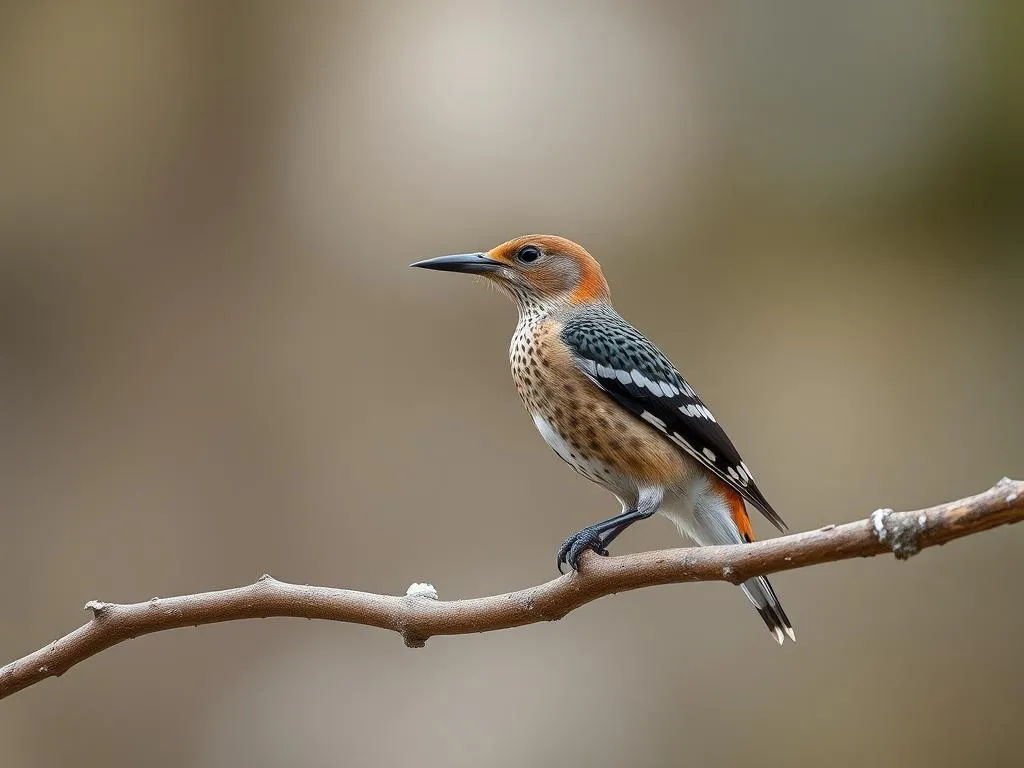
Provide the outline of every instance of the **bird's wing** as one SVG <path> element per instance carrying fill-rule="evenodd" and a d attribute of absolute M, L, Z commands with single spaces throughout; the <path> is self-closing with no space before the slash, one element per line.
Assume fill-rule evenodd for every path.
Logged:
<path fill-rule="evenodd" d="M 711 412 L 665 356 L 639 332 L 611 311 L 592 316 L 582 315 L 565 321 L 561 335 L 579 369 L 614 401 L 661 432 L 757 508 L 781 531 L 786 531 L 786 524 L 766 500 L 732 442 Z"/>

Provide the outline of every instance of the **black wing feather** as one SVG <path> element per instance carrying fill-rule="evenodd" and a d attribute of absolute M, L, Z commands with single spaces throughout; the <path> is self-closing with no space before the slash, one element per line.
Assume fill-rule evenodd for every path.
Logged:
<path fill-rule="evenodd" d="M 564 325 L 561 337 L 571 351 L 580 370 L 618 404 L 658 429 L 757 508 L 782 532 L 788 527 L 759 490 L 733 443 L 695 392 L 663 354 L 641 334 L 610 309 L 570 318 Z"/>

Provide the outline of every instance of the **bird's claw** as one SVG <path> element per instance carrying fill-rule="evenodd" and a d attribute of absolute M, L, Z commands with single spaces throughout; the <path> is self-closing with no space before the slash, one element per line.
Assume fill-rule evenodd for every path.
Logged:
<path fill-rule="evenodd" d="M 559 572 L 564 573 L 562 566 L 567 565 L 573 570 L 578 570 L 578 560 L 584 551 L 591 549 L 601 556 L 608 556 L 609 552 L 603 545 L 600 532 L 595 527 L 588 527 L 567 538 L 558 551 L 556 562 Z"/>

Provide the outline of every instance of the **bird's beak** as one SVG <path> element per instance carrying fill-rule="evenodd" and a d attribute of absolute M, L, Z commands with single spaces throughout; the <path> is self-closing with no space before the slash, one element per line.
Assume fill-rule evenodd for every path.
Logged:
<path fill-rule="evenodd" d="M 449 271 L 476 274 L 482 274 L 496 271 L 504 266 L 501 262 L 491 259 L 483 253 L 472 253 L 468 254 L 459 254 L 439 257 L 416 262 L 409 266 L 442 271 Z"/>

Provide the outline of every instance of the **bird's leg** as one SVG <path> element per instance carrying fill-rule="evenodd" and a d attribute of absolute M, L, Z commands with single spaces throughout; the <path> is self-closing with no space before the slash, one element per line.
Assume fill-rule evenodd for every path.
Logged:
<path fill-rule="evenodd" d="M 558 553 L 556 561 L 559 572 L 562 573 L 562 565 L 567 563 L 573 570 L 577 570 L 579 557 L 587 549 L 592 549 L 600 555 L 608 556 L 607 545 L 634 522 L 648 518 L 656 511 L 657 507 L 644 506 L 644 508 L 627 510 L 618 515 L 583 529 L 565 540 Z"/>
<path fill-rule="evenodd" d="M 638 519 L 643 519 L 642 517 L 623 522 L 615 527 L 610 529 L 601 536 L 601 548 L 605 552 L 602 554 L 607 554 L 608 547 L 614 539 L 620 535 L 624 531 L 634 522 Z"/>
<path fill-rule="evenodd" d="M 604 556 L 608 554 L 601 536 L 607 532 L 614 532 L 617 527 L 623 523 L 625 518 L 632 514 L 634 510 L 629 510 L 613 517 L 585 528 L 567 538 L 563 543 L 557 555 L 557 564 L 561 573 L 563 563 L 568 564 L 575 569 L 575 562 L 581 552 L 586 549 L 591 548 L 600 555 Z"/>
<path fill-rule="evenodd" d="M 602 556 L 608 556 L 607 546 L 619 535 L 634 522 L 650 517 L 660 508 L 664 495 L 664 489 L 657 486 L 649 486 L 641 488 L 636 506 L 630 509 L 624 509 L 622 513 L 613 517 L 583 529 L 566 540 L 558 552 L 556 563 L 561 574 L 563 564 L 567 564 L 574 570 L 578 570 L 578 559 L 584 550 L 592 549 Z"/>

